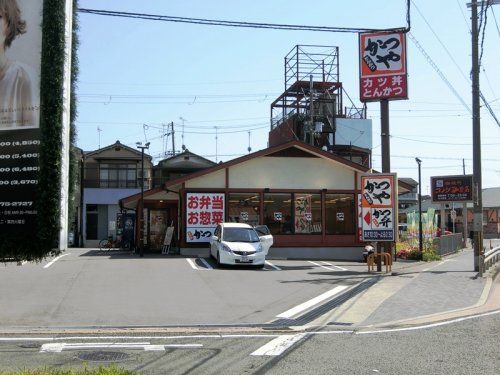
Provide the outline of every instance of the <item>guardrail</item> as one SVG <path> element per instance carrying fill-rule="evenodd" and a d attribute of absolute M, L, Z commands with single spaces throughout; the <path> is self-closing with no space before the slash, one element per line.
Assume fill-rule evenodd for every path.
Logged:
<path fill-rule="evenodd" d="M 483 267 L 485 273 L 488 269 L 490 267 L 497 262 L 500 258 L 500 246 L 498 246 L 486 252 L 485 252 L 484 256 Z"/>

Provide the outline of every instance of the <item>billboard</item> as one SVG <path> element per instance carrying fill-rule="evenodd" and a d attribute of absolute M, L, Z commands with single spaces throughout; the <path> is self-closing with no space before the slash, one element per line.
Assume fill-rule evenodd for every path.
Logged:
<path fill-rule="evenodd" d="M 0 2 L 4 7 L 0 11 L 0 153 L 0 231 L 29 231 L 34 229 L 36 214 L 36 196 L 38 181 L 40 135 L 39 131 L 41 52 L 42 38 L 42 15 L 43 1 L 23 0 L 9 0 Z"/>
<path fill-rule="evenodd" d="M 196 243 L 209 242 L 217 225 L 224 221 L 225 209 L 225 193 L 186 193 L 186 242 L 191 243 Z"/>
<path fill-rule="evenodd" d="M 408 99 L 407 80 L 406 57 L 406 34 L 403 32 L 370 32 L 370 33 L 359 33 L 359 50 L 360 60 L 359 64 L 360 76 L 360 101 L 365 102 L 385 100 Z"/>
<path fill-rule="evenodd" d="M 431 189 L 432 201 L 433 203 L 456 202 L 473 202 L 473 175 L 457 175 L 455 176 L 437 176 L 431 177 Z"/>
<path fill-rule="evenodd" d="M 397 179 L 396 174 L 367 174 L 361 176 L 361 233 L 363 241 L 396 241 L 396 236 L 395 228 L 397 209 Z"/>

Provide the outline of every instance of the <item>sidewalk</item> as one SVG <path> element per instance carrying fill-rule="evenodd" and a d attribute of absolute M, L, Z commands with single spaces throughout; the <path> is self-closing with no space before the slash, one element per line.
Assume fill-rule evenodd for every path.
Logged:
<path fill-rule="evenodd" d="M 334 311 L 323 321 L 328 320 L 330 325 L 348 325 L 352 327 L 363 327 L 389 325 L 412 324 L 411 320 L 422 322 L 428 320 L 446 319 L 447 315 L 461 316 L 474 314 L 470 308 L 484 306 L 488 298 L 496 301 L 500 300 L 497 295 L 500 288 L 495 286 L 491 276 L 479 277 L 477 272 L 473 271 L 473 250 L 467 247 L 456 254 L 445 257 L 440 261 L 432 262 L 410 262 L 399 261 L 394 263 L 392 276 L 385 274 L 380 275 L 381 280 L 370 288 L 364 293 L 349 301 Z M 500 303 L 495 306 L 489 306 L 490 310 L 499 309 Z"/>

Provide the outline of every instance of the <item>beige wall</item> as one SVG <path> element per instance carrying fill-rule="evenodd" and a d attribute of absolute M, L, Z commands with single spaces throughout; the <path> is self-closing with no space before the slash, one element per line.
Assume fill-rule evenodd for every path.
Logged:
<path fill-rule="evenodd" d="M 318 158 L 280 157 L 261 157 L 233 166 L 229 168 L 229 188 L 258 188 L 285 189 L 354 189 L 354 171 L 339 163 Z"/>
<path fill-rule="evenodd" d="M 207 175 L 196 178 L 186 181 L 186 188 L 212 188 L 225 189 L 225 169 L 221 169 L 221 170 L 211 173 Z"/>

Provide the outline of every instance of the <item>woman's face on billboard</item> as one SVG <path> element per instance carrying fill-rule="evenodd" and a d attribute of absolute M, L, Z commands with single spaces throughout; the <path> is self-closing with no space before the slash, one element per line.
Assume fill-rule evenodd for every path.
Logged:
<path fill-rule="evenodd" d="M 6 24 L 4 15 L 0 10 L 0 46 L 3 51 L 5 48 L 5 42 L 7 31 L 7 24 Z"/>

